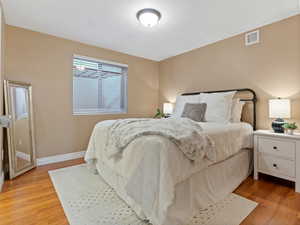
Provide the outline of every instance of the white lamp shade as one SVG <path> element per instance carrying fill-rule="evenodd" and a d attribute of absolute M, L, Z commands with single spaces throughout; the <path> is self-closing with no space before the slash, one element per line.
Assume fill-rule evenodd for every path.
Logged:
<path fill-rule="evenodd" d="M 269 101 L 269 117 L 272 118 L 290 118 L 291 116 L 291 109 L 290 100 L 288 99 L 272 99 L 270 100 Z"/>
<path fill-rule="evenodd" d="M 163 113 L 166 114 L 172 114 L 173 110 L 173 104 L 171 103 L 164 103 L 163 106 Z"/>

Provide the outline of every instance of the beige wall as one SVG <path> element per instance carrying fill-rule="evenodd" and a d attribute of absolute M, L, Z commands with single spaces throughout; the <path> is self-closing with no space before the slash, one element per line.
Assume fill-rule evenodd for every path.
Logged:
<path fill-rule="evenodd" d="M 159 81 L 160 89 L 160 104 L 165 101 L 174 101 L 177 94 L 185 92 L 238 88 L 252 88 L 257 92 L 259 100 L 258 105 L 258 128 L 267 128 L 271 125 L 268 116 L 268 108 L 267 99 L 275 97 L 286 97 L 292 99 L 292 119 L 300 122 L 300 103 L 299 99 L 300 95 L 300 16 L 296 16 L 261 28 L 261 43 L 249 47 L 245 47 L 244 40 L 244 35 L 239 35 L 232 38 L 228 39 L 165 60 L 160 63 L 160 77 Z"/>
<path fill-rule="evenodd" d="M 32 84 L 33 88 L 33 100 L 34 106 L 36 135 L 37 157 L 43 157 L 85 150 L 93 127 L 98 121 L 122 117 L 137 117 L 152 116 L 157 108 L 158 98 L 158 63 L 153 61 L 83 44 L 23 29 L 10 26 L 6 26 L 5 34 L 6 42 L 6 46 L 5 65 L 6 63 L 5 75 L 6 79 L 28 82 Z M 72 116 L 72 58 L 73 54 L 82 55 L 125 64 L 129 65 L 128 78 L 128 114 L 118 115 Z"/>
<path fill-rule="evenodd" d="M 7 79 L 29 82 L 33 85 L 33 96 L 35 117 L 36 139 L 38 157 L 42 157 L 84 150 L 86 146 L 93 127 L 98 121 L 123 117 L 135 117 L 152 116 L 158 104 L 168 101 L 174 101 L 177 94 L 184 92 L 236 88 L 252 88 L 257 92 L 259 100 L 258 105 L 258 128 L 269 128 L 268 107 L 267 100 L 276 96 L 292 98 L 292 118 L 300 123 L 300 16 L 295 16 L 274 24 L 261 28 L 261 43 L 250 47 L 244 47 L 244 34 L 167 59 L 158 63 L 148 60 L 59 38 L 6 25 L 5 35 L 6 39 L 5 75 Z M 72 54 L 76 54 L 123 63 L 129 65 L 128 86 L 128 114 L 118 115 L 72 116 Z"/>

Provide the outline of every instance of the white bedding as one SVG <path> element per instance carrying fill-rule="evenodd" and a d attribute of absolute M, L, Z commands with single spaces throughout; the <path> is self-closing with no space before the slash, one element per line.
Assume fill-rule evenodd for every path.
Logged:
<path fill-rule="evenodd" d="M 146 136 L 154 136 L 169 140 L 174 143 L 181 152 L 190 160 L 196 162 L 200 161 L 205 157 L 212 161 L 215 161 L 216 157 L 213 143 L 209 136 L 204 133 L 201 125 L 198 123 L 188 118 L 169 118 L 161 120 L 155 119 L 146 118 L 142 119 L 122 119 L 116 120 L 108 130 L 108 134 L 105 149 L 108 158 L 122 157 L 123 151 L 127 151 L 127 146 L 133 141 L 144 138 Z"/>
<path fill-rule="evenodd" d="M 202 209 L 206 209 L 210 205 L 214 204 L 222 200 L 231 193 L 248 177 L 252 170 L 253 162 L 252 163 L 253 156 L 253 152 L 248 149 L 240 151 L 233 156 L 221 162 L 211 165 L 182 182 L 176 185 L 175 198 L 172 206 L 168 209 L 167 218 L 168 224 L 176 224 L 185 225 L 188 220 Z M 102 162 L 100 160 L 96 166 L 101 177 L 112 187 L 113 187 L 118 194 L 142 219 L 146 219 L 140 206 L 127 194 L 126 185 L 127 181 L 116 173 Z"/>
<path fill-rule="evenodd" d="M 207 135 L 209 135 L 213 140 L 215 144 L 216 150 L 216 154 L 217 162 L 221 161 L 236 153 L 241 149 L 248 148 L 253 148 L 253 137 L 252 139 L 253 127 L 249 124 L 244 122 L 232 123 L 221 123 L 205 122 L 200 124 Z"/>
<path fill-rule="evenodd" d="M 118 158 L 109 159 L 105 156 L 104 151 L 106 140 L 107 130 L 114 121 L 105 121 L 97 124 L 95 127 L 91 137 L 85 159 L 91 165 L 96 165 L 100 170 L 99 163 L 102 163 L 113 171 L 123 182 L 115 185 L 115 189 L 124 189 L 128 197 L 127 202 L 142 218 L 145 215 L 154 225 L 175 225 L 180 224 L 180 221 L 175 222 L 170 214 L 175 201 L 175 194 L 180 183 L 188 179 L 194 174 L 206 168 L 210 165 L 214 163 L 204 158 L 201 162 L 194 163 L 187 159 L 177 148 L 174 144 L 167 139 L 156 136 L 149 136 L 137 139 L 130 144 L 123 153 L 122 158 Z M 252 127 L 245 123 L 226 124 L 208 123 L 201 123 L 203 129 L 214 141 L 217 154 L 217 163 L 237 153 L 240 149 L 252 147 Z"/>

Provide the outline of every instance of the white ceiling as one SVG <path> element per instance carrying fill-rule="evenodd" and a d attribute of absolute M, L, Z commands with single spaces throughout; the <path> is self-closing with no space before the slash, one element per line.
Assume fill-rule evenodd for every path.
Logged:
<path fill-rule="evenodd" d="M 142 57 L 158 61 L 217 41 L 296 14 L 299 12 L 299 0 L 173 0 L 49 0 L 1 0 L 4 7 L 4 12 L 7 24 L 20 27 L 69 39 Z M 152 28 L 147 28 L 138 23 L 136 16 L 136 11 L 148 7 L 155 8 L 163 14 L 160 24 Z"/>

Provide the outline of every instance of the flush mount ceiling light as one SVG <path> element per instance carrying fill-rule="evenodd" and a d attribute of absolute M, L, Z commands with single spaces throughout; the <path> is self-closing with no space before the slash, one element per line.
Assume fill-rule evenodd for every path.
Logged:
<path fill-rule="evenodd" d="M 158 11 L 154 9 L 150 8 L 146 8 L 137 12 L 136 16 L 140 23 L 147 27 L 152 27 L 159 23 L 158 22 L 161 18 L 161 13 Z"/>

